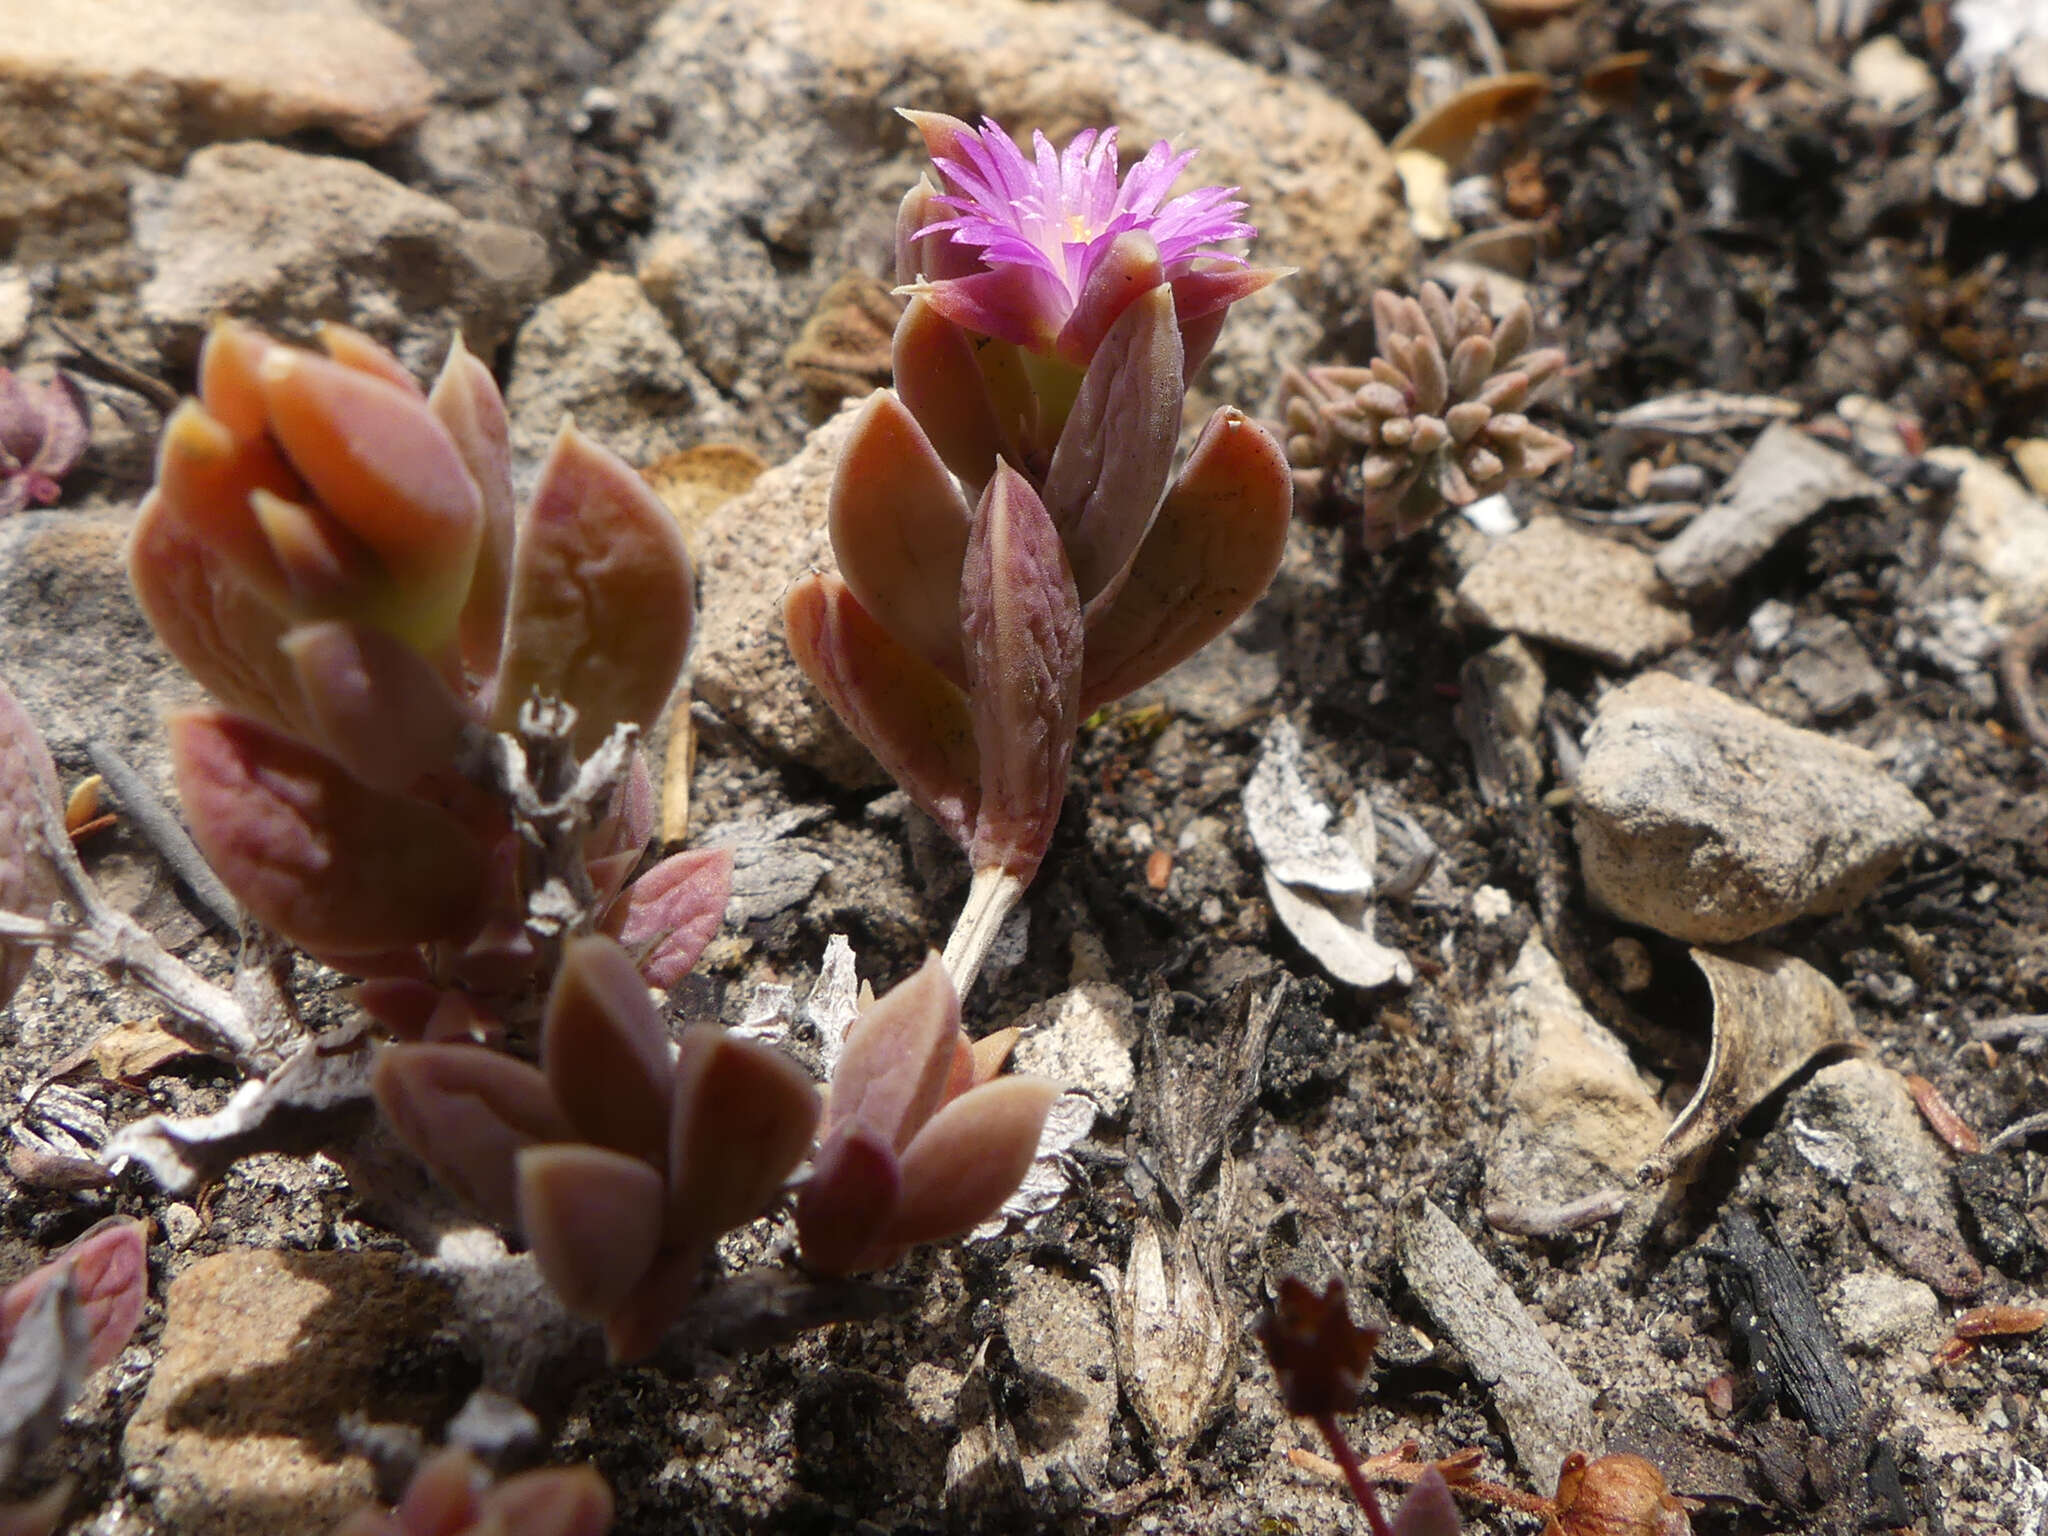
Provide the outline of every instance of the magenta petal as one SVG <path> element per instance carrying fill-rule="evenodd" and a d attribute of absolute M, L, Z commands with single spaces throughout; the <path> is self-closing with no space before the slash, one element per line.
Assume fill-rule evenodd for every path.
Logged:
<path fill-rule="evenodd" d="M 1126 307 L 1097 349 L 1059 439 L 1045 481 L 1044 504 L 1067 550 L 1081 603 L 1115 587 L 1151 523 L 1171 471 L 1184 400 L 1180 336 L 1169 291 L 1157 285 Z"/>
<path fill-rule="evenodd" d="M 1005 265 L 989 270 L 931 282 L 920 292 L 939 314 L 968 330 L 1042 352 L 1052 351 L 1072 304 L 1056 278 L 1041 268 L 1023 265 Z"/>
<path fill-rule="evenodd" d="M 1083 629 L 1076 586 L 1059 534 L 1031 485 L 1007 464 L 1001 465 L 981 499 L 964 569 L 962 615 L 970 662 L 970 705 L 980 769 L 981 800 L 969 857 L 976 871 L 998 867 L 1027 881 L 1033 876 L 1056 827 L 1077 727 Z"/>
<path fill-rule="evenodd" d="M 630 886 L 607 913 L 603 926 L 637 962 L 641 974 L 649 985 L 665 989 L 676 984 L 692 967 L 720 926 L 730 896 L 732 857 L 729 850 L 692 850 L 662 859 Z"/>

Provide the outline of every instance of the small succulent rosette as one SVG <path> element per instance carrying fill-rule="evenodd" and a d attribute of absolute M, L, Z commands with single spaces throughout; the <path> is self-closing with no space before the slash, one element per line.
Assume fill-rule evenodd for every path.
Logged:
<path fill-rule="evenodd" d="M 620 722 L 651 723 L 667 701 L 684 661 L 694 604 L 692 570 L 672 515 L 628 466 L 565 424 L 522 508 L 511 491 L 506 411 L 490 372 L 457 342 L 429 394 L 387 352 L 356 332 L 328 326 L 321 354 L 281 344 L 227 321 L 214 328 L 201 356 L 199 398 L 181 403 L 164 428 L 156 482 L 142 506 L 129 545 L 129 570 L 141 606 L 164 644 L 218 702 L 171 719 L 172 760 L 183 807 L 201 850 L 251 916 L 337 968 L 388 983 L 365 999 L 402 1033 L 461 1032 L 476 1022 L 469 1000 L 531 987 L 540 960 L 524 922 L 534 855 L 513 832 L 506 799 L 478 782 L 476 755 L 537 694 L 574 707 L 573 751 L 592 754 Z M 651 834 L 655 798 L 636 752 L 609 809 L 582 849 L 599 923 L 633 950 L 647 979 L 662 986 L 683 975 L 720 920 L 730 875 L 726 855 L 678 854 L 623 889 Z"/>
<path fill-rule="evenodd" d="M 1254 233 L 1228 187 L 1166 197 L 1191 156 L 1159 143 L 1119 180 L 1115 129 L 1081 133 L 1060 153 L 1038 135 L 1030 158 L 993 122 L 978 129 L 939 113 L 906 113 L 925 139 L 939 182 L 922 179 L 904 199 L 898 222 L 898 276 L 910 300 L 893 337 L 894 389 L 871 396 L 854 425 L 830 497 L 830 530 L 839 571 L 801 579 L 786 599 L 787 636 L 797 661 L 839 715 L 907 792 L 969 853 L 976 884 L 945 961 L 964 991 L 997 925 L 1037 870 L 1056 824 L 1079 720 L 1179 663 L 1223 631 L 1264 591 L 1278 567 L 1292 502 L 1288 466 L 1275 439 L 1240 411 L 1219 409 L 1175 473 L 1186 382 L 1211 349 L 1231 304 L 1282 276 L 1221 248 Z"/>
<path fill-rule="evenodd" d="M 689 1026 L 673 1046 L 636 967 L 614 940 L 595 934 L 568 943 L 546 1011 L 538 1067 L 471 1043 L 400 1044 L 385 1051 L 374 1072 L 373 1092 L 398 1136 L 448 1186 L 494 1222 L 525 1237 L 541 1272 L 569 1311 L 602 1323 L 615 1360 L 646 1356 L 693 1298 L 712 1242 L 770 1208 L 808 1153 L 813 1168 L 796 1193 L 796 1224 L 806 1262 L 834 1276 L 887 1264 L 911 1246 L 960 1235 L 996 1213 L 1027 1172 L 1056 1089 L 1040 1078 L 997 1075 L 1005 1047 L 972 1046 L 959 1027 L 958 997 L 936 959 L 866 1008 L 851 1027 L 822 1110 L 810 1076 L 781 1050 L 710 1025 Z"/>
<path fill-rule="evenodd" d="M 46 384 L 38 385 L 0 367 L 0 517 L 33 506 L 51 506 L 61 497 L 61 481 L 76 467 L 88 445 L 90 433 L 85 398 L 76 383 L 61 371 Z"/>
<path fill-rule="evenodd" d="M 1536 477 L 1570 457 L 1572 444 L 1521 415 L 1522 407 L 1565 368 L 1565 353 L 1555 348 L 1531 349 L 1535 319 L 1527 301 L 1519 301 L 1496 323 L 1484 283 L 1467 284 L 1451 298 L 1434 282 L 1425 282 L 1417 299 L 1379 290 L 1373 300 L 1378 354 L 1367 367 L 1317 366 L 1286 372 L 1278 394 L 1288 453 L 1302 500 L 1357 504 L 1364 546 L 1378 551 L 1428 525 L 1440 512 L 1497 492 L 1514 480 Z"/>

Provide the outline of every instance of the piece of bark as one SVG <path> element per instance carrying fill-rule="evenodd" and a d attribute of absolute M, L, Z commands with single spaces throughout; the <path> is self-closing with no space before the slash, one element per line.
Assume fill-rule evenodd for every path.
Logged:
<path fill-rule="evenodd" d="M 1748 1212 L 1731 1208 L 1721 1223 L 1725 1243 L 1715 1285 L 1729 1314 L 1731 1330 L 1743 1343 L 1756 1384 L 1750 1411 L 1759 1411 L 1775 1398 L 1803 1418 L 1813 1431 L 1832 1441 L 1860 1423 L 1863 1408 L 1858 1384 L 1798 1265 L 1781 1246 L 1764 1235 Z"/>

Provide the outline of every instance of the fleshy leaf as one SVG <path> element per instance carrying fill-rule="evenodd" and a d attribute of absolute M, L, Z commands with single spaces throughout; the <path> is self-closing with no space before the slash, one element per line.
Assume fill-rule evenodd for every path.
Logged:
<path fill-rule="evenodd" d="M 1125 307 L 1096 350 L 1059 438 L 1045 482 L 1043 503 L 1066 547 L 1082 603 L 1114 586 L 1149 527 L 1170 473 L 1183 410 L 1182 349 L 1170 289 L 1156 285 Z"/>
<path fill-rule="evenodd" d="M 47 918 L 53 903 L 63 895 L 63 883 L 45 845 L 45 831 L 59 798 L 59 784 L 54 763 L 42 738 L 11 691 L 0 680 L 0 910 L 34 918 Z M 0 1008 L 5 1006 L 28 972 L 34 953 L 32 946 L 0 943 Z"/>
<path fill-rule="evenodd" d="M 297 944 L 328 954 L 371 953 L 453 937 L 474 920 L 483 891 L 484 851 L 477 839 L 448 813 L 423 801 L 378 791 L 354 779 L 329 757 L 258 722 L 211 709 L 173 715 L 168 724 L 177 785 L 196 843 L 223 880 L 254 916 Z"/>
<path fill-rule="evenodd" d="M 959 999 L 939 957 L 933 953 L 913 975 L 868 1006 L 850 1028 L 832 1081 L 827 1121 L 832 1129 L 853 1120 L 872 1128 L 893 1151 L 900 1153 L 943 1102 L 952 1075 L 959 1036 Z"/>
<path fill-rule="evenodd" d="M 515 510 L 510 474 L 511 458 L 509 421 L 501 393 L 488 368 L 467 350 L 458 331 L 429 398 L 429 407 L 447 430 L 481 495 L 482 529 L 475 571 L 460 619 L 460 643 L 465 664 L 480 677 L 495 671 L 502 647 L 516 531 Z"/>
<path fill-rule="evenodd" d="M 484 1496 L 477 1536 L 601 1536 L 611 1528 L 615 1501 L 601 1475 L 591 1466 L 537 1469 L 511 1477 Z"/>
<path fill-rule="evenodd" d="M 1059 535 L 1030 484 L 1007 464 L 1000 466 L 981 499 L 964 569 L 962 613 L 969 654 L 970 704 L 980 765 L 981 798 L 969 857 L 975 870 L 1001 869 L 1028 881 L 1035 872 L 1056 826 L 1077 726 L 1083 630 L 1075 584 Z"/>
<path fill-rule="evenodd" d="M 591 934 L 567 942 L 548 1002 L 541 1047 L 542 1066 L 560 1106 L 583 1139 L 659 1166 L 665 1165 L 670 1129 L 670 1065 L 667 1034 L 636 966 L 615 940 Z"/>
<path fill-rule="evenodd" d="M 794 659 L 852 733 L 871 751 L 891 777 L 963 848 L 971 842 L 979 798 L 975 733 L 966 698 L 938 670 L 894 640 L 857 602 L 838 575 L 814 574 L 794 582 L 785 601 L 785 632 Z"/>
<path fill-rule="evenodd" d="M 957 685 L 965 682 L 959 615 L 960 578 L 972 513 L 918 422 L 894 394 L 877 390 L 861 410 L 840 456 L 829 499 L 830 535 L 843 578 L 859 603 L 901 643 L 925 658 Z"/>
<path fill-rule="evenodd" d="M 436 670 L 417 652 L 394 637 L 372 626 L 336 620 L 298 627 L 284 637 L 280 647 L 297 674 L 309 722 L 318 733 L 314 742 L 355 777 L 373 788 L 397 794 L 411 787 L 423 774 L 452 765 L 464 724 L 461 708 Z"/>
<path fill-rule="evenodd" d="M 892 345 L 892 363 L 897 393 L 949 470 L 976 496 L 1006 450 L 1014 456 L 1022 450 L 1015 423 L 1006 438 L 995 410 L 982 366 L 977 362 L 975 341 L 962 329 L 942 316 L 924 297 L 914 297 L 899 318 Z"/>
<path fill-rule="evenodd" d="M 395 1045 L 382 1051 L 370 1075 L 373 1096 L 397 1136 L 446 1186 L 498 1225 L 512 1227 L 518 1219 L 515 1154 L 526 1146 L 571 1140 L 574 1135 L 540 1072 L 526 1064 L 478 1045 Z"/>
<path fill-rule="evenodd" d="M 629 1295 L 604 1322 L 607 1350 L 613 1362 L 628 1362 L 642 1358 L 655 1349 L 665 1332 L 690 1302 L 704 1270 L 705 1246 L 663 1249 Z"/>
<path fill-rule="evenodd" d="M 365 333 L 353 327 L 335 322 L 325 322 L 318 327 L 318 336 L 322 349 L 330 359 L 347 367 L 381 379 L 418 400 L 426 397 L 417 382 L 393 353 Z"/>
<path fill-rule="evenodd" d="M 288 501 L 304 502 L 311 494 L 264 433 L 259 413 L 256 436 L 241 436 L 199 401 L 185 400 L 172 412 L 161 433 L 155 483 L 144 505 L 162 503 L 195 540 L 229 566 L 272 606 L 285 607 L 290 592 L 270 543 L 252 511 L 251 495 L 261 489 Z M 211 370 L 239 381 L 239 374 L 222 359 L 247 362 L 244 339 L 238 330 L 216 331 L 202 360 L 202 379 Z M 147 574 L 135 561 L 136 544 L 131 542 L 130 572 L 140 588 Z"/>
<path fill-rule="evenodd" d="M 722 922 L 731 891 L 732 856 L 729 849 L 691 850 L 662 859 L 631 885 L 606 914 L 603 927 L 636 959 L 641 974 L 649 985 L 666 990 L 686 976 Z"/>
<path fill-rule="evenodd" d="M 46 1285 L 61 1282 L 68 1270 L 90 1339 L 85 1368 L 89 1373 L 113 1362 L 133 1333 L 147 1301 L 146 1229 L 139 1220 L 112 1217 L 89 1230 L 52 1261 L 42 1265 L 0 1293 L 0 1356 L 4 1353 L 22 1319 Z"/>
<path fill-rule="evenodd" d="M 825 1275 L 845 1275 L 860 1268 L 901 1201 L 902 1183 L 899 1161 L 884 1137 L 859 1121 L 850 1121 L 832 1130 L 816 1155 L 811 1176 L 798 1193 L 795 1216 L 804 1262 Z"/>
<path fill-rule="evenodd" d="M 375 555 L 385 581 L 365 588 L 354 616 L 369 618 L 425 652 L 434 653 L 452 635 L 474 571 L 482 530 L 481 495 L 448 433 L 415 388 L 402 388 L 379 375 L 290 347 L 276 346 L 264 354 L 257 370 L 270 432 L 321 507 Z"/>
<path fill-rule="evenodd" d="M 602 1320 L 626 1298 L 651 1264 L 659 1247 L 664 1213 L 662 1176 L 654 1167 L 634 1157 L 589 1144 L 530 1145 L 516 1153 L 519 1224 L 545 1280 L 572 1314 Z"/>
<path fill-rule="evenodd" d="M 623 721 L 652 725 L 673 690 L 687 650 L 694 614 L 693 574 L 676 519 L 632 468 L 567 424 L 556 438 L 522 524 L 514 558 L 506 640 L 494 704 L 496 728 L 510 729 L 524 700 L 536 692 L 568 702 L 580 712 L 574 745 L 586 757 Z"/>
<path fill-rule="evenodd" d="M 1032 1076 L 1006 1076 L 974 1089 L 947 1104 L 927 1123 L 901 1155 L 902 1199 L 883 1239 L 891 1245 L 909 1246 L 956 1236 L 993 1215 L 1021 1182 L 1034 1157 L 1046 1117 L 1060 1090 L 1050 1081 Z"/>
<path fill-rule="evenodd" d="M 1127 231 L 1111 240 L 1091 271 L 1060 334 L 1057 347 L 1060 356 L 1077 368 L 1087 369 L 1108 332 L 1133 301 L 1157 288 L 1165 279 L 1156 241 L 1141 231 Z"/>
<path fill-rule="evenodd" d="M 1391 1519 L 1392 1536 L 1459 1536 L 1461 1525 L 1449 1486 L 1440 1470 L 1432 1465 L 1418 1478 Z"/>
<path fill-rule="evenodd" d="M 1116 594 L 1088 612 L 1082 690 L 1083 712 L 1131 692 L 1193 654 L 1230 626 L 1267 588 L 1283 556 L 1292 498 L 1291 476 L 1284 454 L 1268 432 L 1238 411 L 1223 407 L 1210 419 Z"/>
<path fill-rule="evenodd" d="M 700 1025 L 687 1030 L 674 1072 L 675 1119 L 668 1154 L 669 1187 L 668 1242 L 673 1247 L 693 1247 L 758 1216 L 810 1148 L 819 1117 L 818 1096 L 807 1073 L 793 1059 L 766 1043 L 737 1038 L 716 1027 Z"/>

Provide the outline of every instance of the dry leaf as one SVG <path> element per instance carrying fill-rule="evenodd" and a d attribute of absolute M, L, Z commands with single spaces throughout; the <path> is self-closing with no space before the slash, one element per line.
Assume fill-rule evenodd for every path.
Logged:
<path fill-rule="evenodd" d="M 83 1055 L 106 1079 L 137 1079 L 145 1077 L 161 1065 L 180 1056 L 197 1054 L 188 1044 L 165 1031 L 155 1019 L 119 1023 L 100 1035 L 89 1045 Z"/>
<path fill-rule="evenodd" d="M 1640 1174 L 1646 1179 L 1661 1180 L 1703 1152 L 1824 1050 L 1862 1047 L 1847 1000 L 1829 979 L 1803 961 L 1760 946 L 1740 945 L 1719 952 L 1693 947 L 1691 957 L 1706 977 L 1713 999 L 1713 1043 L 1705 1074 L 1697 1090 Z"/>
<path fill-rule="evenodd" d="M 1407 150 L 1431 154 L 1453 168 L 1461 163 L 1481 134 L 1490 128 L 1514 126 L 1534 111 L 1549 96 L 1549 82 L 1542 73 L 1524 72 L 1483 77 L 1472 82 L 1409 123 L 1389 146 L 1397 158 Z"/>

